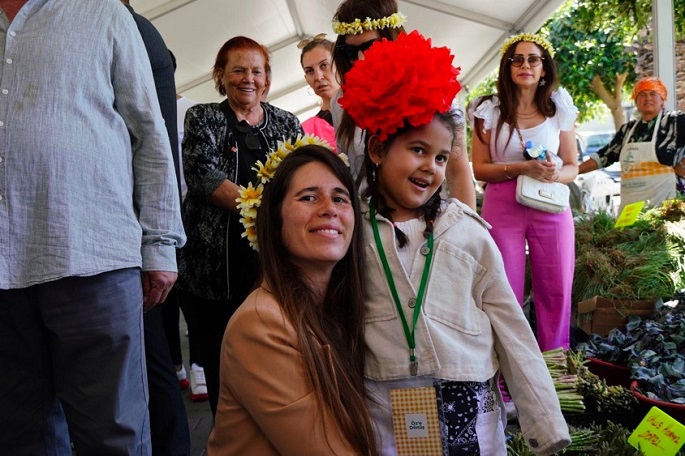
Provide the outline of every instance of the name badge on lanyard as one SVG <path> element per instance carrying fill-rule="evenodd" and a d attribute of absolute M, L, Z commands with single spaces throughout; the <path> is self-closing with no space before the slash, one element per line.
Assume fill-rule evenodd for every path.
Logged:
<path fill-rule="evenodd" d="M 437 394 L 436 387 L 426 387 L 394 389 L 390 390 L 392 413 L 393 429 L 395 437 L 397 456 L 412 456 L 420 454 L 427 455 L 443 455 L 442 440 L 438 411 Z"/>

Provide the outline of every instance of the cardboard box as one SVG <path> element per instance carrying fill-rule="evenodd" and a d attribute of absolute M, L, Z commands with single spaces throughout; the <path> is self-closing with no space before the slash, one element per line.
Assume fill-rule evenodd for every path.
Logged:
<path fill-rule="evenodd" d="M 574 313 L 573 321 L 578 327 L 588 334 L 597 334 L 601 336 L 606 336 L 612 329 L 617 328 L 624 330 L 629 316 L 636 315 L 642 318 L 648 318 L 654 311 L 656 300 L 610 300 L 600 296 L 596 296 L 588 300 L 579 302 Z"/>

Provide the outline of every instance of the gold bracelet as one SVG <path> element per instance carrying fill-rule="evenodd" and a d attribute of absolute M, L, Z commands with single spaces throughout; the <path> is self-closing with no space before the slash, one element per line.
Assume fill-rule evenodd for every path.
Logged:
<path fill-rule="evenodd" d="M 508 179 L 510 180 L 514 178 L 508 174 L 507 170 L 508 164 L 505 164 L 504 167 L 504 173 L 507 179 Z"/>

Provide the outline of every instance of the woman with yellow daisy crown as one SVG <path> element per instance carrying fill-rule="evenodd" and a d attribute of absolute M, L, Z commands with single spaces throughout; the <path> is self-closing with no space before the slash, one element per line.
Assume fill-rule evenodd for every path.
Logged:
<path fill-rule="evenodd" d="M 503 256 L 507 276 L 520 304 L 524 304 L 524 283 L 527 257 L 530 263 L 536 320 L 536 335 L 541 351 L 569 347 L 571 308 L 571 295 L 575 261 L 574 224 L 570 208 L 558 213 L 550 213 L 517 203 L 516 197 L 518 176 L 526 176 L 542 182 L 568 184 L 576 178 L 578 169 L 574 126 L 577 110 L 569 93 L 557 85 L 556 67 L 553 60 L 554 50 L 545 38 L 537 34 L 522 33 L 509 38 L 502 47 L 496 94 L 475 101 L 472 153 L 473 168 L 476 179 L 487 182 L 481 215 L 492 225 L 491 233 Z M 529 159 L 529 146 L 547 151 L 546 159 Z"/>
<path fill-rule="evenodd" d="M 506 455 L 504 412 L 497 381 L 501 371 L 511 384 L 511 393 L 519 406 L 521 427 L 533 453 L 543 455 L 559 451 L 569 443 L 569 435 L 550 376 L 529 325 L 509 285 L 499 251 L 487 229 L 487 224 L 468 206 L 455 199 L 442 200 L 440 192 L 454 141 L 454 118 L 450 105 L 460 88 L 450 49 L 434 46 L 416 31 L 373 45 L 348 73 L 340 103 L 368 137 L 364 159 L 367 179 L 363 205 L 365 237 L 365 374 L 371 415 L 376 431 L 379 454 L 395 454 Z M 413 431 L 422 427 L 437 440 L 421 452 L 407 448 L 417 441 Z M 405 408 L 404 404 L 417 401 L 424 406 Z"/>
<path fill-rule="evenodd" d="M 215 424 L 208 442 L 208 455 L 375 455 L 372 427 L 365 403 L 363 379 L 364 354 L 363 323 L 362 243 L 359 205 L 353 179 L 344 161 L 324 146 L 313 144 L 306 138 L 295 143 L 309 143 L 290 152 L 284 144 L 280 154 L 275 153 L 257 193 L 244 191 L 239 202 L 247 208 L 257 208 L 255 224 L 261 267 L 261 284 L 247 298 L 230 319 L 222 342 L 220 395 Z"/>
<path fill-rule="evenodd" d="M 345 0 L 339 6 L 333 21 L 333 29 L 338 36 L 333 57 L 341 85 L 345 82 L 345 75 L 373 44 L 382 40 L 394 41 L 400 33 L 405 31 L 403 26 L 407 17 L 399 11 L 396 0 Z M 449 194 L 475 209 L 476 201 L 473 176 L 467 155 L 463 120 L 459 117 L 455 126 L 455 140 L 446 175 Z M 339 105 L 337 100 L 343 95 L 340 90 L 331 103 L 331 109 L 339 151 L 345 152 L 350 158 L 352 174 L 357 178 L 363 171 L 364 141 L 363 133 Z"/>

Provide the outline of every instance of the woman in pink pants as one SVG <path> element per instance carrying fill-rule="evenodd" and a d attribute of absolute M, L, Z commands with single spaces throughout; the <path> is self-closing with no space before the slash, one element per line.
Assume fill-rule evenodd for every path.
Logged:
<path fill-rule="evenodd" d="M 536 318 L 536 331 L 538 343 L 542 351 L 559 347 L 568 348 L 573 274 L 575 260 L 573 219 L 569 208 L 558 214 L 546 212 L 519 204 L 516 200 L 516 178 L 523 174 L 544 182 L 570 183 L 576 176 L 578 171 L 574 126 L 577 111 L 569 94 L 562 88 L 555 89 L 556 75 L 553 59 L 554 51 L 550 43 L 539 35 L 519 34 L 507 40 L 503 47 L 496 94 L 474 101 L 474 128 L 472 154 L 474 176 L 487 183 L 481 215 L 492 225 L 491 233 L 502 254 L 508 279 L 520 303 L 524 300 L 526 245 L 529 251 Z M 542 146 L 547 152 L 547 159 L 526 159 L 523 152 L 532 145 Z"/>

